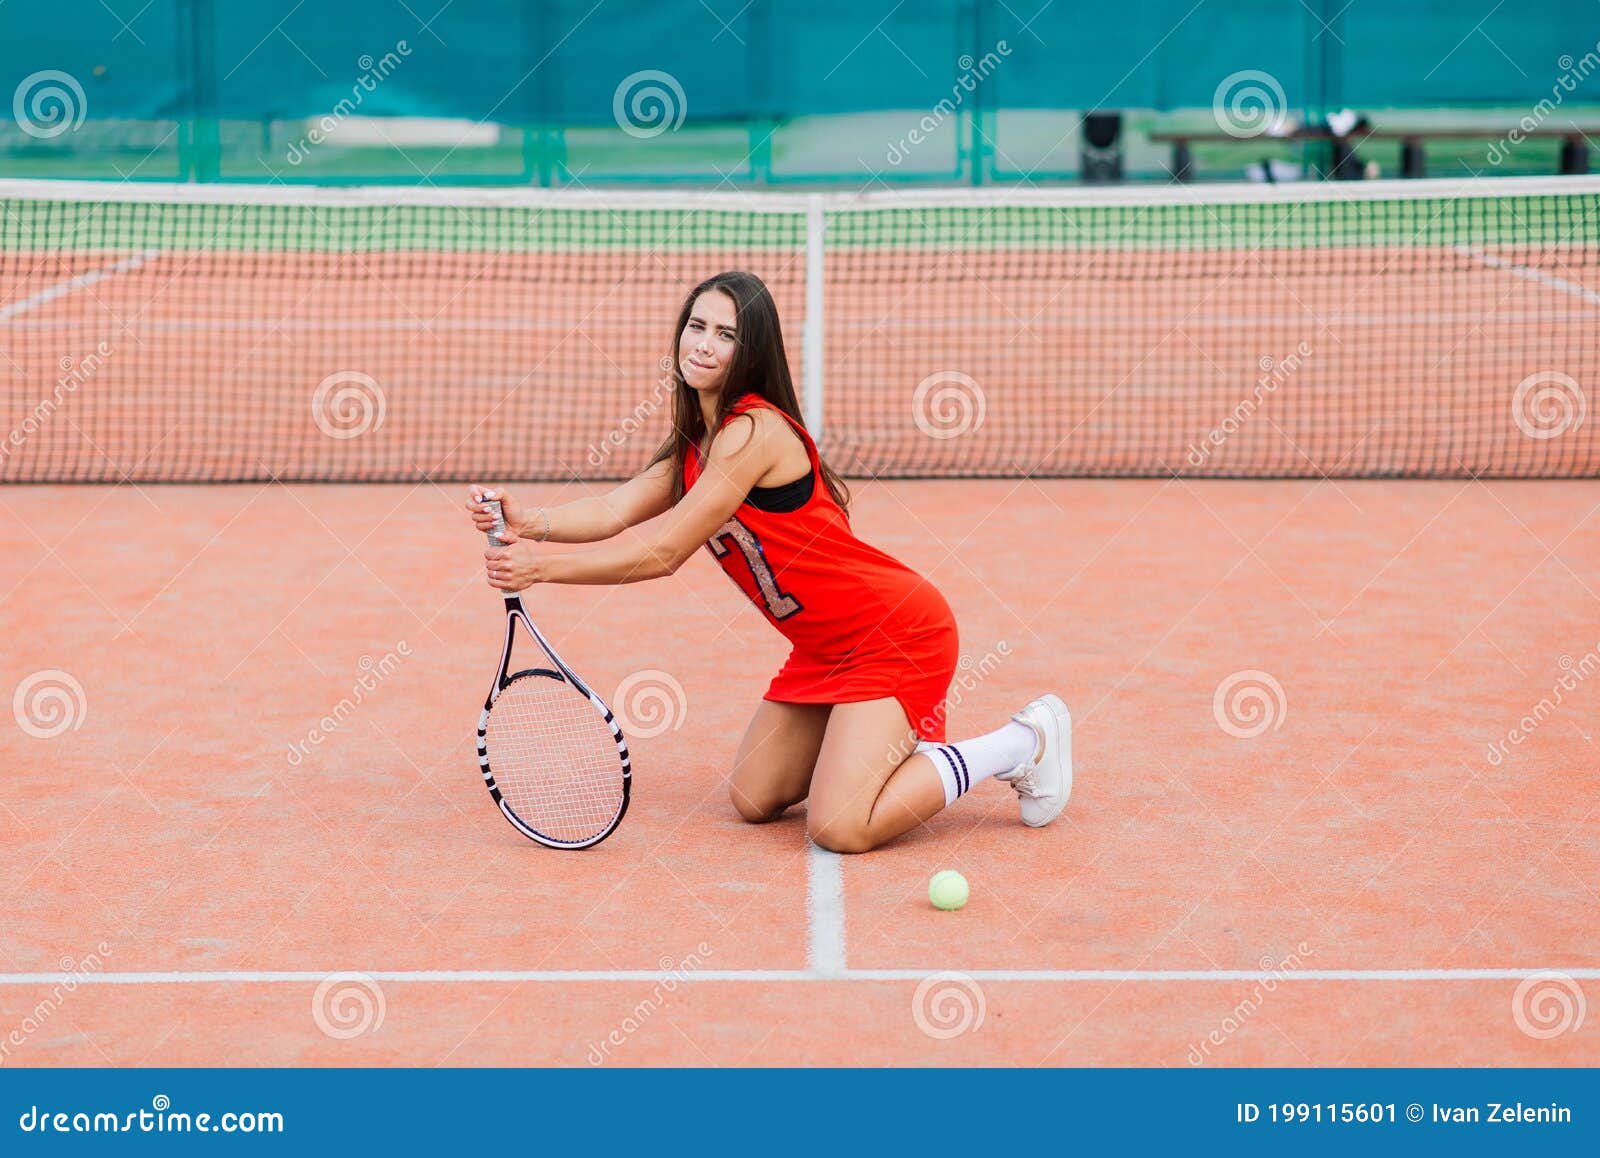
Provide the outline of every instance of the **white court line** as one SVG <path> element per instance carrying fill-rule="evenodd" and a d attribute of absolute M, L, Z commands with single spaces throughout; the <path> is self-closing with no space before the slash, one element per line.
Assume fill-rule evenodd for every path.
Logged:
<path fill-rule="evenodd" d="M 808 919 L 808 976 L 837 977 L 846 973 L 845 924 L 842 878 L 842 859 L 840 855 L 811 844 L 808 851 L 808 874 L 807 897 Z"/>
<path fill-rule="evenodd" d="M 0 321 L 8 319 L 119 273 L 135 270 L 161 254 L 160 250 L 147 250 L 101 269 L 88 272 L 49 287 L 29 297 L 0 308 Z"/>
<path fill-rule="evenodd" d="M 931 976 L 956 972 L 975 981 L 1114 984 L 1189 982 L 1208 983 L 1273 981 L 1286 984 L 1313 982 L 1432 982 L 1507 981 L 1554 975 L 1574 980 L 1600 981 L 1600 968 L 1538 969 L 1334 969 L 1283 971 L 1233 970 L 953 970 L 946 966 L 935 969 L 843 969 L 833 974 L 815 970 L 706 970 L 684 971 L 636 970 L 437 970 L 372 971 L 361 974 L 377 982 L 437 984 L 678 982 L 686 984 L 729 983 L 919 981 Z M 0 985 L 15 986 L 58 984 L 91 985 L 312 984 L 349 969 L 315 971 L 205 971 L 94 973 L 0 973 Z"/>
<path fill-rule="evenodd" d="M 1593 304 L 1600 305 L 1600 293 L 1583 286 L 1529 267 L 1513 263 L 1471 246 L 1458 245 L 1453 247 L 1458 252 L 1477 260 L 1494 269 L 1504 270 L 1524 279 L 1540 283 L 1573 295 Z"/>

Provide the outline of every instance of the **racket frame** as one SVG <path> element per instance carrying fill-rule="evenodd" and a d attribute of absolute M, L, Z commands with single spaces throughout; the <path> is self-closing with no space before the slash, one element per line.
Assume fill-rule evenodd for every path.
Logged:
<path fill-rule="evenodd" d="M 547 847 L 559 849 L 581 849 L 595 846 L 612 834 L 625 816 L 631 797 L 631 760 L 625 736 L 609 707 L 563 660 L 527 614 L 519 593 L 504 590 L 503 597 L 507 614 L 506 631 L 499 668 L 482 708 L 477 729 L 478 762 L 483 779 L 494 801 L 509 823 L 527 838 Z M 487 742 L 487 729 L 491 711 L 497 699 L 516 680 L 525 677 L 554 678 L 565 682 L 586 698 L 610 729 L 617 748 L 622 777 L 622 797 L 620 805 L 610 824 L 602 832 L 577 840 L 564 840 L 539 832 L 514 812 L 497 784 L 490 765 Z M 553 668 L 528 668 L 513 673 L 509 671 L 516 627 L 519 621 L 544 652 Z M 507 528 L 499 500 L 485 498 L 482 503 L 495 516 L 495 524 L 487 536 L 490 546 L 507 546 L 496 537 Z"/>

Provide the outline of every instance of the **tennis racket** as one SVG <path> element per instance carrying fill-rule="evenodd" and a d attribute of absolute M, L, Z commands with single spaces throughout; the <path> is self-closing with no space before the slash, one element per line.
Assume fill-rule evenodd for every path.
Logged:
<path fill-rule="evenodd" d="M 507 622 L 500 666 L 480 716 L 477 732 L 478 761 L 490 794 L 508 821 L 526 837 L 550 848 L 575 849 L 590 847 L 607 838 L 621 822 L 630 798 L 631 766 L 626 740 L 610 709 L 563 661 L 527 615 L 518 593 L 504 592 Z M 551 665 L 511 672 L 513 642 L 519 620 L 543 650 Z M 506 528 L 499 500 L 485 498 L 484 505 L 496 520 L 487 540 L 494 546 L 506 546 L 495 537 Z"/>

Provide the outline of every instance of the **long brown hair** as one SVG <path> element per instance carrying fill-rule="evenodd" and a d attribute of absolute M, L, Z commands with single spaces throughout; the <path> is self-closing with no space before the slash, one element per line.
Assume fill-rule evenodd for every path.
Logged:
<path fill-rule="evenodd" d="M 695 303 L 702 294 L 715 290 L 727 294 L 735 304 L 737 335 L 734 355 L 725 375 L 717 404 L 714 428 L 719 428 L 741 396 L 753 392 L 780 409 L 803 428 L 804 424 L 786 356 L 777 308 L 765 284 L 756 275 L 741 271 L 724 271 L 698 284 L 685 297 L 673 332 L 670 356 L 666 361 L 673 384 L 673 429 L 652 458 L 650 467 L 669 459 L 672 464 L 672 493 L 674 503 L 682 497 L 684 464 L 691 445 L 698 445 L 708 431 L 696 391 L 685 382 L 679 361 L 679 344 Z M 819 458 L 822 481 L 838 505 L 847 511 L 851 493 L 840 477 Z"/>

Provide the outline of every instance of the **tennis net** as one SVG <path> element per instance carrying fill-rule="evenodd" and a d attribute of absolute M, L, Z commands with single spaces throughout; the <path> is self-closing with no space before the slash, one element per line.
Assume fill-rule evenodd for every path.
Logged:
<path fill-rule="evenodd" d="M 1569 178 L 1206 189 L 931 191 L 838 195 L 329 189 L 0 181 L 0 358 L 7 430 L 0 431 L 0 481 L 175 481 L 621 478 L 640 469 L 668 426 L 663 366 L 682 293 L 716 270 L 745 267 L 766 280 L 778 304 L 808 419 L 834 466 L 852 476 L 1597 476 L 1600 442 L 1586 408 L 1600 381 L 1600 180 Z"/>

